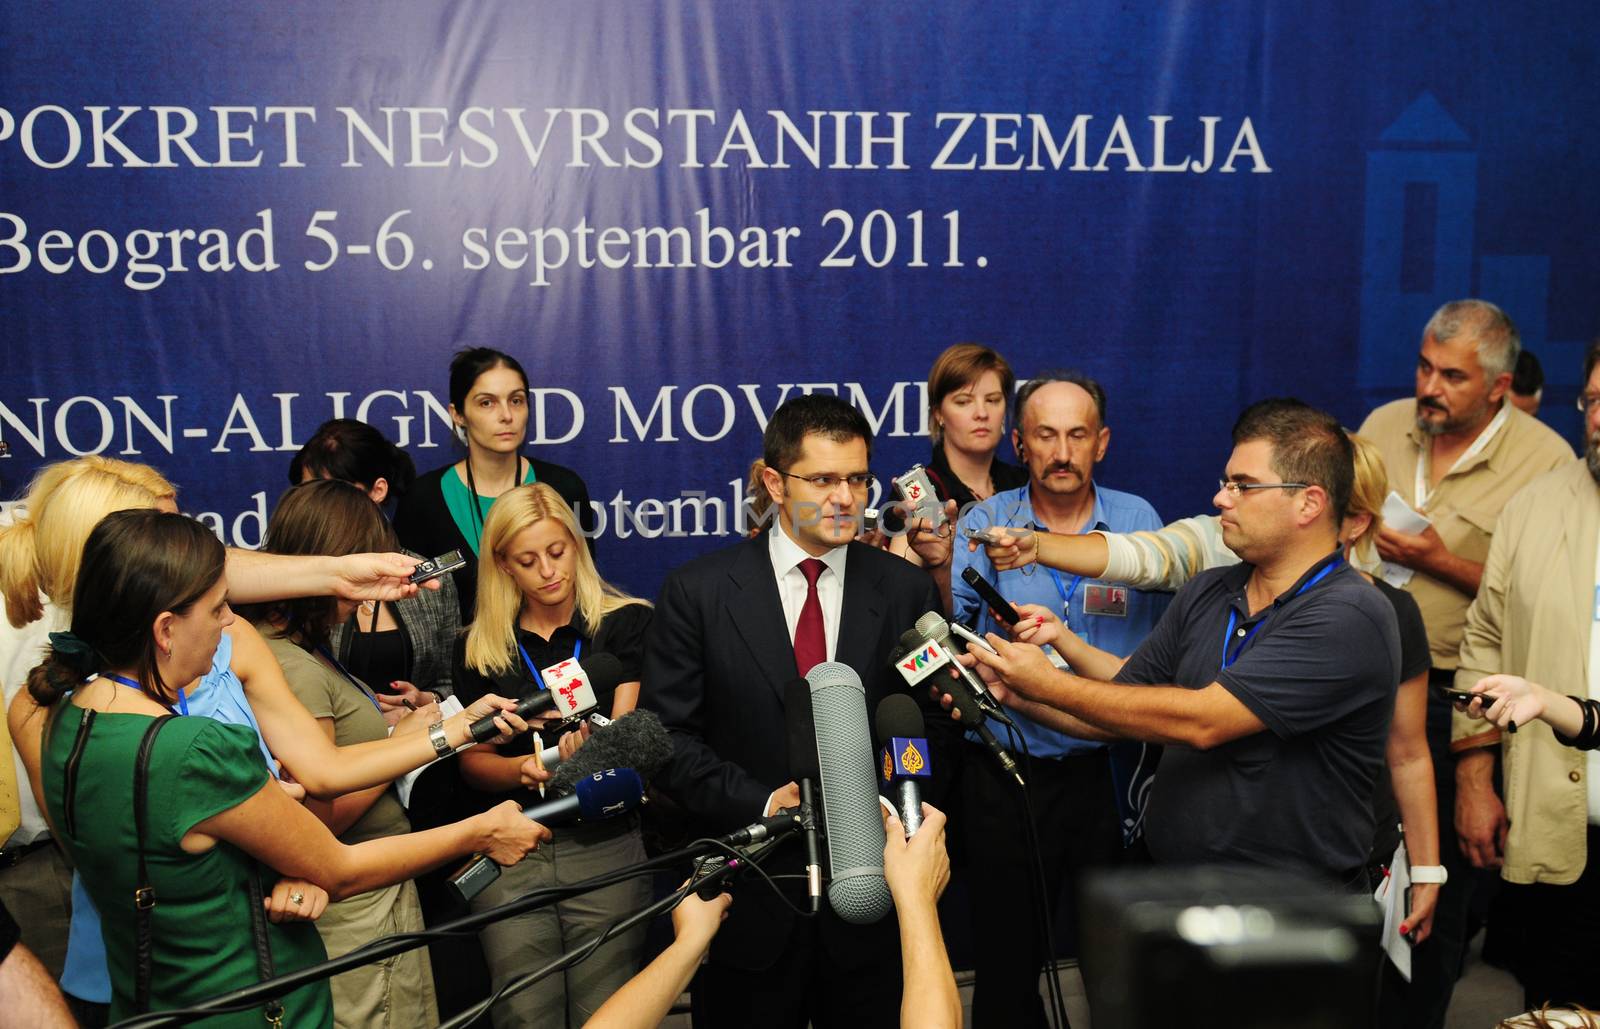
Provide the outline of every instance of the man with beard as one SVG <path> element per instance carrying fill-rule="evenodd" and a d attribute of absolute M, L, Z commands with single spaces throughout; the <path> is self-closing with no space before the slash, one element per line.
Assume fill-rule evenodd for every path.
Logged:
<path fill-rule="evenodd" d="M 1372 412 L 1358 431 L 1380 448 L 1395 492 L 1432 523 L 1420 535 L 1385 527 L 1377 539 L 1379 554 L 1398 574 L 1389 580 L 1412 594 L 1423 614 L 1432 655 L 1431 686 L 1448 687 L 1453 682 L 1467 609 L 1478 592 L 1491 539 L 1502 508 L 1512 495 L 1540 475 L 1572 460 L 1571 450 L 1556 433 L 1510 404 L 1508 395 L 1520 349 L 1518 331 L 1503 310 L 1484 300 L 1466 299 L 1444 304 L 1424 328 L 1416 374 L 1415 397 L 1389 403 Z M 1441 890 L 1432 937 L 1414 950 L 1412 982 L 1405 1025 L 1441 1027 L 1466 943 L 1467 912 L 1471 897 L 1465 852 L 1477 867 L 1498 867 L 1506 817 L 1493 791 L 1494 753 L 1483 748 L 1495 737 L 1476 723 L 1477 741 L 1464 738 L 1455 749 L 1478 747 L 1455 764 L 1450 758 L 1451 710 L 1435 690 L 1430 693 L 1428 726 L 1442 826 L 1456 826 L 1456 833 L 1441 831 L 1441 858 L 1450 878 Z"/>
<path fill-rule="evenodd" d="M 1600 861 L 1589 861 L 1600 849 L 1600 757 L 1561 745 L 1546 722 L 1536 721 L 1502 737 L 1491 724 L 1457 718 L 1455 746 L 1468 748 L 1461 757 L 1491 766 L 1497 744 L 1504 761 L 1504 807 L 1485 773 L 1482 787 L 1496 817 L 1493 836 L 1463 840 L 1473 864 L 1500 867 L 1504 886 L 1503 901 L 1524 933 L 1512 956 L 1529 1008 L 1545 1003 L 1600 1007 Z M 1466 690 L 1490 672 L 1519 675 L 1579 697 L 1600 697 L 1600 564 L 1600 342 L 1587 348 L 1579 407 L 1585 412 L 1585 460 L 1571 460 L 1537 479 L 1506 504 L 1489 551 L 1480 590 L 1468 613 L 1455 684 Z"/>
<path fill-rule="evenodd" d="M 1028 785 L 1047 893 L 1041 901 L 1034 890 L 1033 857 L 1021 828 L 1029 813 L 1020 789 L 981 744 L 969 741 L 963 766 L 958 814 L 951 822 L 969 865 L 985 881 L 1009 885 L 1000 895 L 975 889 L 976 973 L 972 1023 L 978 1028 L 1045 1026 L 1038 987 L 1040 970 L 1047 953 L 1035 919 L 1041 904 L 1053 912 L 1063 889 L 1083 870 L 1116 862 L 1122 846 L 1110 750 L 1103 740 L 1086 740 L 1043 726 L 1016 712 L 1013 716 L 1030 758 Z M 1052 373 L 1030 380 L 1018 393 L 1013 444 L 1030 477 L 1027 485 L 998 493 L 967 511 L 961 530 L 1008 526 L 1061 533 L 1153 531 L 1163 524 L 1152 506 L 1140 497 L 1099 486 L 1092 477 L 1109 444 L 1104 391 L 1095 380 L 1071 373 Z M 1157 623 L 1170 598 L 1041 568 L 997 573 L 984 551 L 956 546 L 951 577 L 954 617 L 982 631 L 1005 632 L 960 573 L 970 566 L 996 585 L 1009 601 L 1046 605 L 1093 645 L 1121 656 L 1131 653 Z"/>

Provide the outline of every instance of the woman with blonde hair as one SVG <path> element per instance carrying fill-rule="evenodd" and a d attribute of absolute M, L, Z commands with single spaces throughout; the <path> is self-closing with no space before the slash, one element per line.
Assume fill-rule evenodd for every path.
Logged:
<path fill-rule="evenodd" d="M 43 720 L 31 698 L 21 690 L 29 670 L 43 659 L 48 633 L 67 627 L 83 548 L 95 525 L 117 510 L 154 508 L 176 513 L 175 488 L 151 467 L 92 455 L 47 466 L 36 475 L 19 516 L 0 531 L 0 581 L 9 617 L 0 627 L 0 675 L 3 679 L 24 828 L 36 834 L 47 829 L 39 804 L 36 777 Z M 469 738 L 465 727 L 472 719 L 510 705 L 491 697 L 440 727 L 438 744 L 411 734 L 353 748 L 336 748 L 290 691 L 258 632 L 239 622 L 225 634 L 207 675 L 180 686 L 180 702 L 190 713 L 252 728 L 271 767 L 281 761 L 309 793 L 326 798 L 393 779 Z M 263 601 L 292 596 L 336 594 L 350 599 L 393 598 L 416 593 L 404 580 L 416 563 L 398 554 L 363 554 L 340 558 L 272 556 L 230 549 L 225 556 L 230 599 Z M 61 982 L 81 1023 L 99 1022 L 111 998 L 98 917 L 78 876 L 71 885 L 70 946 L 61 943 Z M 49 916 L 34 917 L 32 907 L 61 890 L 47 871 L 40 885 L 27 888 L 28 902 L 19 908 L 32 921 L 48 926 Z M 523 723 L 513 715 L 502 718 L 502 730 L 520 730 Z M 57 922 L 66 917 L 66 902 L 50 902 Z M 47 847 L 35 847 L 40 865 L 50 860 Z M 13 857 L 15 872 L 32 853 Z"/>
<path fill-rule="evenodd" d="M 43 659 L 49 633 L 65 629 L 70 619 L 70 601 L 86 538 L 99 519 L 112 510 L 154 507 L 176 512 L 174 486 L 152 467 L 109 458 L 90 456 L 48 465 L 36 473 L 11 523 L 0 526 L 0 587 L 6 618 L 0 625 L 0 681 L 7 706 L 25 684 L 29 670 Z M 0 753 L 0 774 L 17 787 L 18 821 L 0 843 L 0 898 L 22 926 L 22 939 L 73 1000 L 80 1015 L 89 1011 L 83 1003 L 106 1003 L 110 996 L 103 974 L 87 979 L 77 975 L 65 975 L 74 878 L 34 797 L 22 757 L 9 742 Z"/>
<path fill-rule="evenodd" d="M 501 495 L 486 518 L 477 577 L 476 618 L 458 646 L 454 680 L 459 698 L 466 702 L 487 692 L 524 698 L 544 688 L 541 671 L 564 660 L 604 653 L 618 658 L 625 670 L 623 683 L 604 693 L 597 683 L 598 710 L 616 719 L 637 705 L 643 640 L 652 615 L 651 606 L 610 586 L 600 576 L 571 509 L 556 490 L 542 482 L 517 487 Z M 587 940 L 618 917 L 649 902 L 649 882 L 639 878 L 485 927 L 480 937 L 495 988 Z M 518 1026 L 562 1027 L 582 1024 L 637 971 L 644 930 L 641 926 L 610 941 L 583 962 L 495 1005 L 492 1018 L 497 1029 Z M 640 862 L 645 856 L 636 815 L 563 830 L 559 838 L 505 873 L 472 902 L 476 910 L 496 905 L 538 888 L 568 883 Z M 523 804 L 535 803 L 540 772 L 528 736 L 494 748 L 481 747 L 461 755 L 462 779 L 487 802 L 511 799 Z"/>

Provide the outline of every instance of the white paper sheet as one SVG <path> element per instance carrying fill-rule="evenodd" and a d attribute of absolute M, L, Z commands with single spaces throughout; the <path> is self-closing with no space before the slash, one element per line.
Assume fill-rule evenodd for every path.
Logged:
<path fill-rule="evenodd" d="M 1421 533 L 1432 524 L 1428 518 L 1414 510 L 1397 491 L 1391 490 L 1386 499 L 1382 509 L 1382 515 L 1385 527 L 1404 533 L 1415 535 Z M 1413 576 L 1413 570 L 1404 566 L 1384 561 L 1378 571 L 1379 576 L 1390 585 L 1396 588 L 1403 588 Z"/>

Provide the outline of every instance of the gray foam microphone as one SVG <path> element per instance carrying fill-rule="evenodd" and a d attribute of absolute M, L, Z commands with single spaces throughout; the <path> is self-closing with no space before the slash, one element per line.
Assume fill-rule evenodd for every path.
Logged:
<path fill-rule="evenodd" d="M 864 687 L 858 674 L 846 664 L 826 662 L 814 666 L 806 676 L 811 693 L 830 873 L 827 891 L 830 905 L 841 918 L 853 924 L 869 924 L 882 919 L 893 905 L 884 875 L 883 855 L 886 839 L 881 816 Z"/>

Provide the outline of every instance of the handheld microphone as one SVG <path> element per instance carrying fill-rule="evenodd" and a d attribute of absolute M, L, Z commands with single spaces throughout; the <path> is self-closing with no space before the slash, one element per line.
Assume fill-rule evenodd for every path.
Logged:
<path fill-rule="evenodd" d="M 613 768 L 587 776 L 577 782 L 573 793 L 560 798 L 525 807 L 522 815 L 548 827 L 600 821 L 633 811 L 643 799 L 643 783 L 637 772 L 630 768 Z M 463 903 L 468 902 L 499 877 L 501 868 L 488 855 L 475 856 L 449 877 L 448 882 L 453 893 Z"/>
<path fill-rule="evenodd" d="M 580 661 L 570 658 L 542 670 L 540 674 L 547 688 L 519 701 L 514 713 L 525 720 L 541 717 L 550 712 L 557 714 L 563 722 L 575 721 L 590 713 L 597 705 L 597 693 L 616 689 L 626 673 L 620 660 L 611 654 L 595 654 Z M 482 743 L 500 734 L 494 723 L 494 714 L 478 719 L 469 726 L 469 737 L 476 743 Z"/>
<path fill-rule="evenodd" d="M 987 717 L 982 704 L 965 677 L 940 676 L 936 681 L 939 689 L 953 698 L 959 723 L 977 734 L 980 740 L 995 756 L 1005 771 L 1016 779 L 1021 786 L 1026 784 L 1016 762 L 987 726 Z M 917 641 L 912 648 L 894 656 L 893 661 L 896 670 L 908 684 L 914 686 L 928 679 L 947 665 L 961 667 L 937 641 L 925 637 L 917 630 L 911 630 L 901 638 L 915 637 Z M 919 624 L 934 613 L 930 612 Z"/>
<path fill-rule="evenodd" d="M 558 748 L 548 748 L 543 755 L 545 766 L 555 770 L 549 786 L 560 789 L 569 788 L 593 774 L 613 768 L 631 768 L 646 780 L 655 775 L 671 758 L 673 745 L 655 712 L 637 709 L 603 727 L 596 729 L 569 760 L 561 761 Z"/>
<path fill-rule="evenodd" d="M 882 918 L 893 905 L 884 875 L 883 854 L 886 838 L 878 805 L 864 688 L 856 671 L 839 662 L 822 662 L 807 673 L 811 694 L 819 772 L 823 797 L 830 877 L 827 893 L 830 904 L 841 918 L 853 924 L 870 924 Z"/>
<path fill-rule="evenodd" d="M 925 722 L 921 711 L 910 697 L 903 694 L 893 694 L 880 701 L 875 714 L 875 726 L 882 748 L 880 756 L 882 782 L 891 788 L 905 836 L 908 840 L 921 826 L 923 820 L 921 807 L 920 780 L 930 778 L 929 749 L 925 734 Z"/>
<path fill-rule="evenodd" d="M 954 656 L 959 652 L 951 637 L 951 626 L 940 612 L 931 611 L 918 618 L 915 628 L 922 636 L 939 644 L 951 658 L 951 663 L 966 683 L 984 712 L 1008 725 L 1012 724 L 999 703 L 989 691 L 975 671 L 954 660 Z"/>
<path fill-rule="evenodd" d="M 805 678 L 795 678 L 786 683 L 784 695 L 788 760 L 791 778 L 799 785 L 801 803 L 800 816 L 804 838 L 808 898 L 813 914 L 819 910 L 822 892 L 820 852 L 816 818 L 815 785 L 820 775 L 810 684 Z"/>

